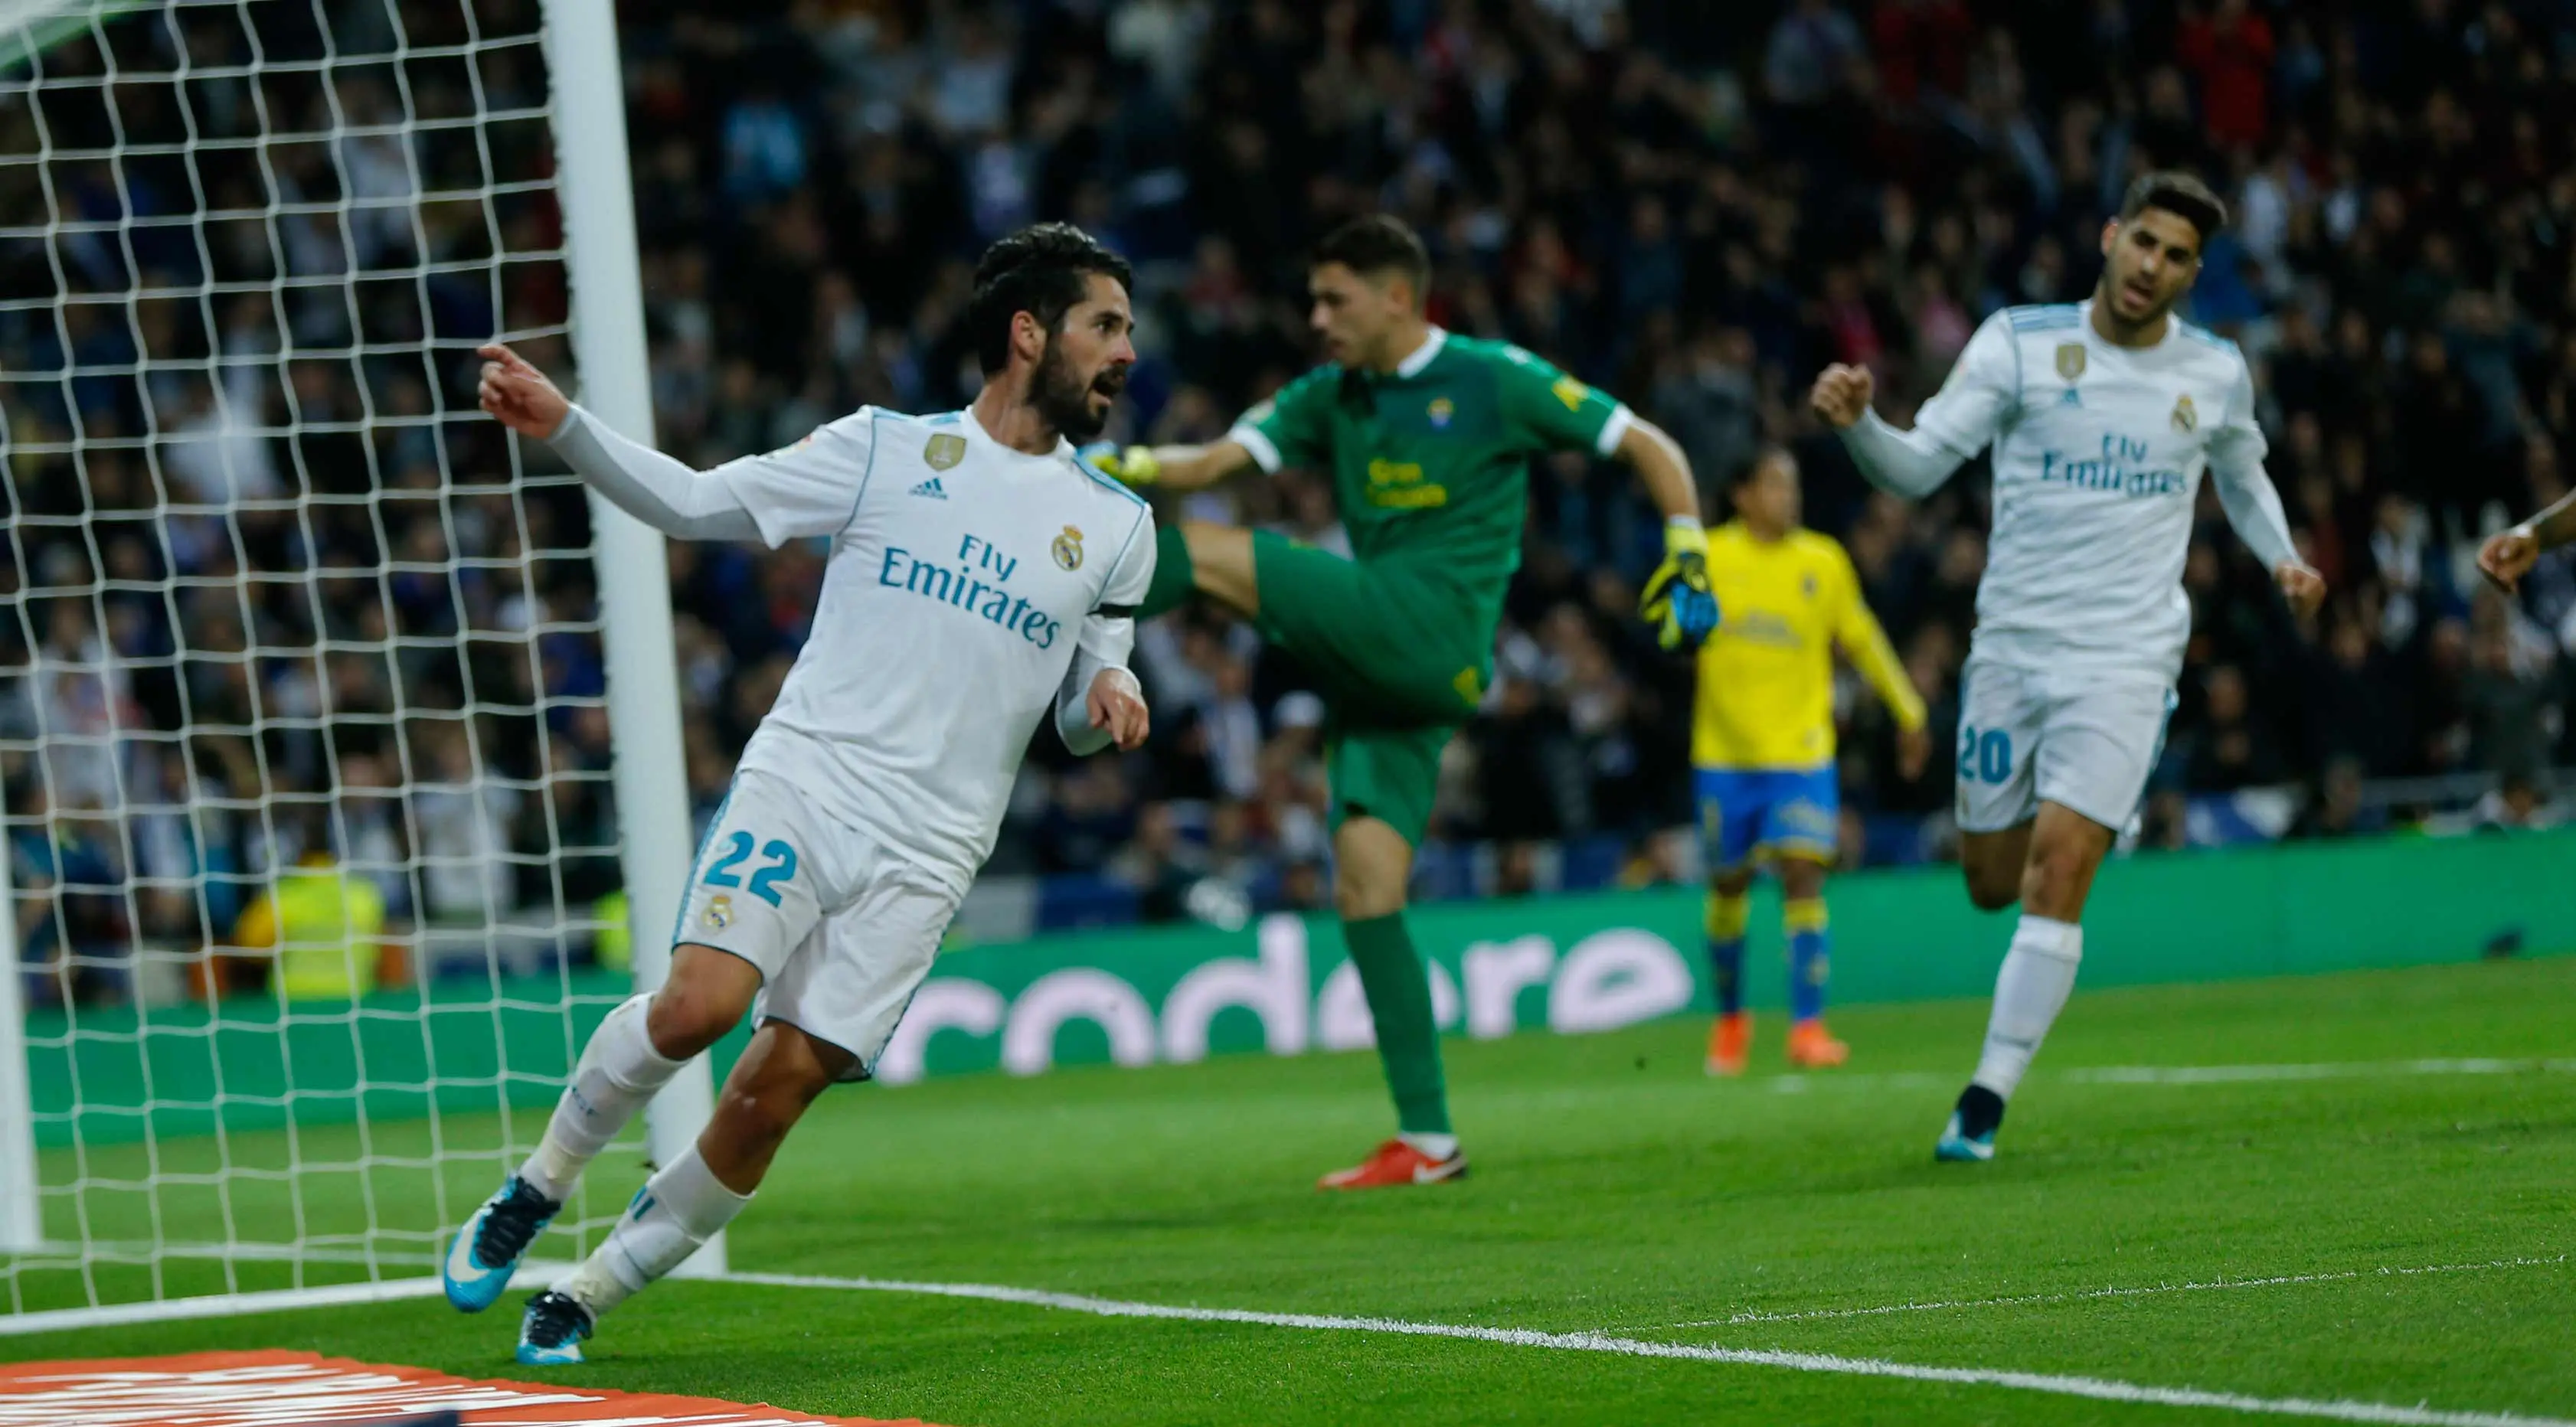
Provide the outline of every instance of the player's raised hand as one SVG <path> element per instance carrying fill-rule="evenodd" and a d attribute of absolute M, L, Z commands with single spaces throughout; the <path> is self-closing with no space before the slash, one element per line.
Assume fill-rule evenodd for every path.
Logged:
<path fill-rule="evenodd" d="M 2490 536 L 2479 550 L 2478 565 L 2483 575 L 2505 593 L 2516 593 L 2520 581 L 2533 567 L 2541 551 L 2537 536 L 2529 526 L 2518 526 Z"/>
<path fill-rule="evenodd" d="M 1150 446 L 1132 445 L 1122 449 L 1108 442 L 1099 442 L 1081 448 L 1078 454 L 1104 473 L 1131 487 L 1149 485 L 1158 480 L 1161 473 L 1160 461 Z"/>
<path fill-rule="evenodd" d="M 2303 619 L 2313 616 L 2323 602 L 2327 592 L 2326 582 L 2318 571 L 2298 561 L 2286 561 L 2275 572 L 2277 585 L 2294 614 Z"/>
<path fill-rule="evenodd" d="M 477 350 L 484 359 L 477 394 L 482 409 L 517 434 L 533 439 L 547 439 L 561 429 L 571 404 L 551 380 L 505 345 L 491 342 Z"/>
<path fill-rule="evenodd" d="M 1810 393 L 1810 406 L 1819 418 L 1837 429 L 1853 426 L 1868 411 L 1874 394 L 1874 379 L 1867 367 L 1837 363 L 1828 366 L 1819 375 Z"/>
<path fill-rule="evenodd" d="M 1119 751 L 1133 751 L 1145 741 L 1150 730 L 1150 715 L 1135 676 L 1124 668 L 1103 669 L 1093 681 L 1087 695 L 1087 709 L 1090 726 L 1109 731 Z"/>

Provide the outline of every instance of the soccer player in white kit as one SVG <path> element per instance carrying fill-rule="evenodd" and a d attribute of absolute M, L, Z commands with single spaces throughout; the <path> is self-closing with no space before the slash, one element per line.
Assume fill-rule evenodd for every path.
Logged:
<path fill-rule="evenodd" d="M 2250 370 L 2236 345 L 2173 317 L 2171 309 L 2196 280 L 2203 245 L 2226 221 L 2224 202 L 2190 174 L 2163 172 L 2139 178 L 2101 237 L 2104 271 L 2087 303 L 2010 308 L 1985 320 L 1910 431 L 1895 430 L 1870 410 L 1872 379 L 1867 369 L 1834 364 L 1818 378 L 1810 399 L 1872 482 L 1906 497 L 1926 496 L 1977 450 L 1992 445 L 1994 521 L 1964 685 L 1956 763 L 1963 866 L 1971 900 L 1988 911 L 2023 904 L 2001 971 L 1981 1059 L 1935 1148 L 1941 1160 L 1988 1161 L 2005 1106 L 2072 989 L 2082 949 L 2081 913 L 2099 863 L 2135 813 L 2162 744 L 2191 620 L 2181 582 L 2201 474 L 2213 477 L 2229 522 L 2299 613 L 2313 612 L 2326 592 L 2321 577 L 2298 558 L 2277 493 L 2265 473 Z"/>
<path fill-rule="evenodd" d="M 488 1308 L 589 1162 L 672 1075 L 751 1011 L 759 1024 L 691 1152 L 657 1170 L 589 1260 L 527 1306 L 517 1358 L 534 1366 L 576 1361 L 599 1316 L 678 1265 L 747 1205 L 784 1136 L 825 1087 L 869 1076 L 996 835 L 1028 741 L 1052 705 L 1058 731 L 1077 754 L 1142 744 L 1149 718 L 1128 662 L 1133 609 L 1151 579 L 1156 543 L 1145 502 L 1075 457 L 1075 443 L 1097 436 L 1133 365 L 1128 265 L 1074 227 L 1046 223 L 1001 239 L 982 257 L 967 318 L 987 384 L 968 409 L 924 418 L 862 408 L 785 449 L 699 472 L 605 429 L 506 347 L 485 347 L 481 405 L 518 435 L 546 439 L 589 484 L 669 536 L 764 542 L 828 536 L 833 545 L 810 634 L 776 702 L 753 736 L 692 868 L 666 984 L 613 1010 L 589 1040 L 535 1154 L 461 1229 L 446 1259 L 446 1294 L 463 1311 Z"/>

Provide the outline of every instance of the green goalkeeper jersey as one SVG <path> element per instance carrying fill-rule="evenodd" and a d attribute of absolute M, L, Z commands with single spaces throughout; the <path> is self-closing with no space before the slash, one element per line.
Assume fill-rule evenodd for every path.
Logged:
<path fill-rule="evenodd" d="M 1511 574 L 1518 568 L 1526 507 L 1528 462 L 1534 453 L 1580 448 L 1605 456 L 1614 451 L 1632 419 L 1627 407 L 1515 345 L 1450 335 L 1435 327 L 1428 341 L 1392 373 L 1370 373 L 1329 363 L 1299 377 L 1241 419 L 1231 434 L 1267 472 L 1297 466 L 1331 470 L 1343 520 L 1358 560 L 1451 586 L 1490 639 Z"/>

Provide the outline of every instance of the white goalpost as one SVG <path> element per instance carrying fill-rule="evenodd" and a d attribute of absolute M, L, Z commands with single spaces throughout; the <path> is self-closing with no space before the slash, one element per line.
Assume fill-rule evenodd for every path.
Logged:
<path fill-rule="evenodd" d="M 571 274 L 572 341 L 585 406 L 619 433 L 652 445 L 650 384 L 613 0 L 547 0 L 547 56 L 554 79 L 556 128 Z M 625 828 L 624 865 L 633 925 L 642 931 L 632 942 L 637 984 L 649 990 L 667 977 L 670 944 L 653 929 L 678 925 L 687 870 L 694 863 L 665 545 L 661 535 L 594 494 L 589 500 L 601 573 L 612 719 L 621 741 L 614 782 Z M 665 1086 L 646 1110 L 651 1157 L 659 1165 L 683 1154 L 712 1114 L 713 1081 L 703 1057 Z M 680 1276 L 720 1276 L 728 1264 L 721 1230 L 674 1273 Z M 621 704 L 615 693 L 622 683 L 637 692 Z"/>
<path fill-rule="evenodd" d="M 612 0 L 0 0 L 0 463 L 8 473 L 0 617 L 0 1328 L 204 1314 L 232 1300 L 339 1302 L 420 1291 L 459 1221 L 528 1153 L 589 1027 L 632 990 L 660 984 L 693 843 L 662 537 L 588 495 L 541 447 L 514 442 L 474 410 L 475 345 L 506 339 L 559 372 L 610 425 L 649 440 L 653 421 Z M 693 1138 L 713 1104 L 703 1060 L 668 1086 L 637 1133 L 602 1157 L 533 1258 L 570 1259 L 594 1244 L 646 1171 Z M 722 1273 L 720 1238 L 683 1271 Z"/>

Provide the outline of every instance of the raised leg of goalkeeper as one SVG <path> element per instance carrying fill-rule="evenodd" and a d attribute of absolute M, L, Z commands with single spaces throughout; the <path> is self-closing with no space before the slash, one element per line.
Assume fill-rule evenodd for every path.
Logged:
<path fill-rule="evenodd" d="M 564 1201 L 587 1165 L 684 1065 L 738 1023 L 759 989 L 759 972 L 743 959 L 704 945 L 684 944 L 674 949 L 670 976 L 655 994 L 631 998 L 611 1012 L 589 1039 L 537 1149 L 521 1168 L 520 1177 L 549 1200 Z"/>
<path fill-rule="evenodd" d="M 818 1096 L 853 1068 L 850 1054 L 781 1021 L 767 1021 L 759 1029 L 719 1095 L 715 1113 L 690 1152 L 653 1174 L 608 1237 L 557 1290 L 578 1302 L 593 1321 L 627 1297 L 677 1268 L 747 1205 L 785 1137 Z"/>
<path fill-rule="evenodd" d="M 1157 569 L 1137 615 L 1147 619 L 1181 605 L 1194 593 L 1204 593 L 1248 617 L 1260 614 L 1253 536 L 1248 529 L 1205 522 L 1186 521 L 1157 528 Z"/>

